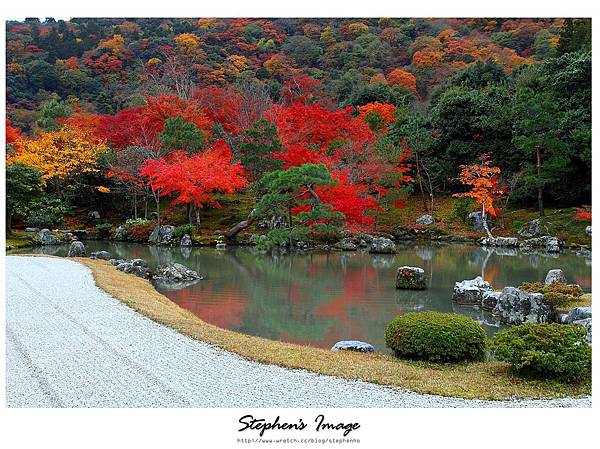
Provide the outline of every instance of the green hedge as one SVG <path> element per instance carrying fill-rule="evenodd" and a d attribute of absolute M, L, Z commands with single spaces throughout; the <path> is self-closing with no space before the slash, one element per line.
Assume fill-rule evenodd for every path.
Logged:
<path fill-rule="evenodd" d="M 495 359 L 510 362 L 512 371 L 520 376 L 538 379 L 554 379 L 567 382 L 587 381 L 591 379 L 591 348 L 585 340 L 587 330 L 581 326 L 550 323 L 548 324 L 527 324 L 513 327 L 497 333 L 490 341 L 490 347 Z"/>
<path fill-rule="evenodd" d="M 454 362 L 474 360 L 481 360 L 485 357 L 486 341 L 486 335 L 482 328 L 473 320 L 463 315 L 427 311 L 429 312 L 409 313 L 397 317 L 386 326 L 385 333 L 386 345 L 393 350 L 398 357 L 435 362 Z"/>

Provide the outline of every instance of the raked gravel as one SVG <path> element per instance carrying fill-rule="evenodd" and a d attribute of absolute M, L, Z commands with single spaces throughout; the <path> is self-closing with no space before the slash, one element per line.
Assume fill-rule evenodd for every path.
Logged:
<path fill-rule="evenodd" d="M 7 262 L 6 347 L 7 405 L 13 407 L 591 407 L 591 398 L 550 400 L 494 401 L 467 400 L 420 394 L 399 389 L 252 362 L 208 344 L 194 340 L 147 319 L 96 287 L 90 270 L 72 260 L 49 258 L 8 256 Z"/>

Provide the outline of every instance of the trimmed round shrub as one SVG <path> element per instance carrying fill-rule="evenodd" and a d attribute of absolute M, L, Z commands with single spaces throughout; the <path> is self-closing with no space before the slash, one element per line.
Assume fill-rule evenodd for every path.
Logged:
<path fill-rule="evenodd" d="M 566 382 L 577 382 L 591 379 L 591 348 L 587 343 L 585 338 L 587 331 L 583 326 L 552 323 L 544 324 L 523 324 L 497 333 L 490 341 L 490 347 L 495 359 L 511 363 L 511 369 L 514 373 L 523 377 L 539 379 L 554 379 Z"/>
<path fill-rule="evenodd" d="M 397 317 L 386 326 L 385 333 L 386 345 L 393 350 L 397 357 L 435 362 L 455 362 L 477 360 L 481 360 L 485 357 L 486 341 L 486 335 L 482 328 L 472 319 L 460 314 L 444 313 L 428 311 L 429 312 L 409 313 Z"/>

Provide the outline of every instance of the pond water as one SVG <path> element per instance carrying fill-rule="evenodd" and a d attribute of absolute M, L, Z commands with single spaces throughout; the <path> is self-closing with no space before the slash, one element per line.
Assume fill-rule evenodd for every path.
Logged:
<path fill-rule="evenodd" d="M 482 248 L 477 246 L 452 244 L 399 244 L 397 255 L 372 255 L 366 252 L 345 252 L 274 255 L 260 254 L 254 248 L 230 247 L 225 250 L 206 248 L 168 248 L 102 241 L 85 242 L 88 251 L 108 250 L 116 258 L 144 258 L 153 266 L 161 263 L 180 262 L 199 272 L 206 279 L 177 290 L 156 286 L 159 290 L 173 301 L 208 322 L 224 328 L 271 339 L 329 348 L 338 340 L 355 339 L 371 342 L 378 350 L 385 350 L 384 327 L 396 315 L 412 311 L 431 310 L 462 313 L 479 321 L 490 336 L 501 327 L 490 313 L 456 305 L 451 299 L 454 282 L 482 275 L 497 289 L 510 285 L 518 286 L 522 281 L 543 281 L 548 269 L 562 268 L 569 282 L 579 283 L 585 291 L 591 291 L 591 260 L 575 256 L 575 252 L 566 252 L 560 255 L 526 254 L 516 250 Z M 401 265 L 421 266 L 428 275 L 428 289 L 423 291 L 395 290 L 395 271 Z M 24 253 L 36 252 L 66 256 L 67 246 L 20 249 Z"/>

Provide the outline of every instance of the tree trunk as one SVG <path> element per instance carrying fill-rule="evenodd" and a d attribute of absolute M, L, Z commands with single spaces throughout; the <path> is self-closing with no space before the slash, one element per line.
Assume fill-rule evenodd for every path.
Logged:
<path fill-rule="evenodd" d="M 186 205 L 186 209 L 188 220 L 188 224 L 193 224 L 193 206 L 191 203 L 187 203 Z"/>
<path fill-rule="evenodd" d="M 538 184 L 538 193 L 537 191 L 539 215 L 542 219 L 544 217 L 543 196 L 543 189 L 541 183 L 541 175 L 542 165 L 541 150 L 540 146 L 537 146 L 536 149 L 537 170 Z"/>
<path fill-rule="evenodd" d="M 12 229 L 12 224 L 13 212 L 11 208 L 7 208 L 6 213 L 6 231 L 7 233 L 11 231 Z"/>
<path fill-rule="evenodd" d="M 483 206 L 482 209 L 482 216 L 483 226 L 488 238 L 493 239 L 493 236 L 489 229 L 486 216 L 485 210 L 485 206 Z"/>
<path fill-rule="evenodd" d="M 425 212 L 429 213 L 428 207 L 428 203 L 425 196 L 422 181 L 420 170 L 420 166 L 419 153 L 415 152 L 416 169 L 416 173 L 419 186 L 423 204 Z"/>
<path fill-rule="evenodd" d="M 255 220 L 254 215 L 255 210 L 253 209 L 249 214 L 247 218 L 236 225 L 226 232 L 225 232 L 224 236 L 229 239 L 234 238 L 238 233 L 247 228 L 253 224 Z"/>
<path fill-rule="evenodd" d="M 200 209 L 196 206 L 194 207 L 195 211 L 196 225 L 196 229 L 199 230 L 200 228 Z"/>

